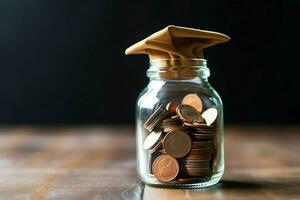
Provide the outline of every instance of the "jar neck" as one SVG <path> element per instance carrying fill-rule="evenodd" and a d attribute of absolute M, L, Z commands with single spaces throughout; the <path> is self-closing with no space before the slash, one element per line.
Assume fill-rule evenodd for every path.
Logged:
<path fill-rule="evenodd" d="M 207 64 L 206 60 L 204 59 L 156 59 L 154 60 L 150 60 L 150 65 L 148 70 L 147 71 L 147 75 L 150 79 L 151 80 L 185 80 L 199 78 L 205 80 L 210 76 L 210 71 L 206 64 Z"/>

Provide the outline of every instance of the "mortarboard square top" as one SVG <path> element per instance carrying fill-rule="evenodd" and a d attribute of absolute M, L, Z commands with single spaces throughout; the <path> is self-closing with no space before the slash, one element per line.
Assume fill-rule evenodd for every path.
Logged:
<path fill-rule="evenodd" d="M 165 28 L 152 34 L 150 36 L 126 49 L 125 53 L 126 55 L 133 54 L 148 54 L 150 60 L 159 59 L 169 59 L 192 58 L 203 58 L 203 49 L 217 44 L 226 42 L 230 40 L 230 37 L 224 34 L 216 32 L 184 27 L 170 25 Z"/>

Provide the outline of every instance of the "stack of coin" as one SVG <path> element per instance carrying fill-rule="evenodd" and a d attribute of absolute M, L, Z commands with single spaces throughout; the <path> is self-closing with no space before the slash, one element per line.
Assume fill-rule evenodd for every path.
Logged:
<path fill-rule="evenodd" d="M 164 133 L 166 133 L 177 130 L 188 131 L 188 128 L 184 126 L 183 126 L 182 122 L 178 116 L 173 116 L 173 117 L 166 119 L 162 120 L 161 125 L 160 123 L 160 128 L 162 129 Z"/>
<path fill-rule="evenodd" d="M 187 156 L 181 163 L 181 165 L 185 173 L 190 176 L 208 176 L 211 172 L 211 165 L 213 153 L 212 145 L 212 141 L 211 140 L 207 140 L 205 141 L 193 141 L 190 153 Z"/>
<path fill-rule="evenodd" d="M 185 182 L 190 182 L 209 177 L 213 172 L 213 164 L 215 161 L 215 147 L 217 127 L 215 123 L 214 123 L 217 117 L 217 110 L 214 108 L 210 108 L 202 112 L 205 105 L 203 105 L 200 97 L 195 94 L 188 94 L 183 99 L 182 104 L 175 102 L 170 102 L 166 105 L 160 105 L 149 117 L 144 124 L 144 126 L 150 133 L 147 137 L 144 142 L 143 148 L 149 152 L 148 165 L 148 174 L 155 177 L 162 182 L 172 182 L 176 183 Z"/>
<path fill-rule="evenodd" d="M 201 123 L 195 124 L 189 124 L 185 123 L 184 125 L 189 127 L 190 129 L 190 134 L 193 139 L 198 140 L 213 140 L 216 132 L 216 126 L 207 126 L 204 124 L 199 124 Z"/>
<path fill-rule="evenodd" d="M 152 132 L 151 132 L 145 140 L 143 144 L 143 148 L 146 150 L 149 150 L 151 152 L 155 152 L 161 144 L 162 134 L 162 132 L 160 131 L 154 131 Z"/>
<path fill-rule="evenodd" d="M 144 127 L 150 132 L 152 132 L 159 124 L 163 119 L 167 117 L 169 113 L 168 111 L 163 104 L 159 106 L 152 114 L 144 124 Z"/>

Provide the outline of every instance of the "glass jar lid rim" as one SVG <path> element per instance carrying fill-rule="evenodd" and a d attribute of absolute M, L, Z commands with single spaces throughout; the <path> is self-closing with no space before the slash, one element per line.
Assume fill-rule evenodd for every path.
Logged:
<path fill-rule="evenodd" d="M 193 67 L 191 66 L 197 67 L 195 66 L 201 67 L 205 67 L 207 66 L 207 62 L 205 59 L 193 58 L 175 58 L 173 59 L 152 59 L 149 61 L 150 67 L 176 67 L 174 66 L 181 67 Z"/>
<path fill-rule="evenodd" d="M 197 60 L 202 61 L 206 61 L 206 59 L 200 58 L 166 58 L 158 59 L 160 58 L 156 59 L 150 59 L 150 62 L 155 61 L 160 61 L 175 60 L 195 60 L 196 61 Z"/>

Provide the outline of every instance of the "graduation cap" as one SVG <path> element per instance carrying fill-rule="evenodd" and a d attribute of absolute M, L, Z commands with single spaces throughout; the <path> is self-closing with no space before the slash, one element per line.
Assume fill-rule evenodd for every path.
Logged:
<path fill-rule="evenodd" d="M 183 27 L 170 25 L 165 28 L 159 31 L 154 33 L 140 42 L 138 42 L 126 49 L 125 53 L 126 55 L 133 54 L 148 54 L 150 60 L 159 59 L 171 59 L 194 58 L 203 58 L 203 50 L 206 48 L 217 44 L 226 42 L 230 40 L 230 37 L 224 34 L 216 32 Z"/>

